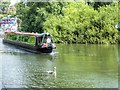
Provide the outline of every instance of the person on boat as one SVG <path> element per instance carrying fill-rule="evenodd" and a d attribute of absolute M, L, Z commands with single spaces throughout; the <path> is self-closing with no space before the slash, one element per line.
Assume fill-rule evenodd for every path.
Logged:
<path fill-rule="evenodd" d="M 47 36 L 47 43 L 51 43 L 51 39 Z"/>
<path fill-rule="evenodd" d="M 45 36 L 44 41 L 46 43 L 51 43 L 51 40 L 49 36 Z"/>

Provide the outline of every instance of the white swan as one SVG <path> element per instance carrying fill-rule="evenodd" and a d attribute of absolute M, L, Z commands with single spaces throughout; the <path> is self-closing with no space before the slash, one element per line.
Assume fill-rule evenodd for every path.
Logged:
<path fill-rule="evenodd" d="M 47 71 L 48 74 L 51 74 L 55 76 L 56 79 L 56 66 L 55 68 L 54 66 L 53 71 Z"/>

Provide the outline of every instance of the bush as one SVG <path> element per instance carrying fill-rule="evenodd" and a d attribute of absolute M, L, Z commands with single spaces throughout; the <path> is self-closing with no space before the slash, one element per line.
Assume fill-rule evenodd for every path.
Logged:
<path fill-rule="evenodd" d="M 95 6 L 94 8 L 91 6 L 93 5 L 89 5 L 83 2 L 81 2 L 63 3 L 58 2 L 54 3 L 35 3 L 29 2 L 28 5 L 28 7 L 24 8 L 24 4 L 22 3 L 19 4 L 17 8 L 17 15 L 21 20 L 22 18 L 22 30 L 21 28 L 22 31 L 33 32 L 37 32 L 39 33 L 44 32 L 48 32 L 53 35 L 53 38 L 55 42 L 60 43 L 64 42 L 65 43 L 83 43 L 100 44 L 104 44 L 108 43 L 113 44 L 118 43 L 118 31 L 115 27 L 115 26 L 118 22 L 118 4 L 117 2 L 107 3 L 101 3 L 101 4 L 100 6 L 98 5 L 97 6 L 95 5 L 100 3 L 96 3 L 93 6 Z"/>

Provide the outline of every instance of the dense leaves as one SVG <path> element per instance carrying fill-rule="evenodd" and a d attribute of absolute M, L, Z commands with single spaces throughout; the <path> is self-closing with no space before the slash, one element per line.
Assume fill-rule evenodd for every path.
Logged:
<path fill-rule="evenodd" d="M 70 3 L 56 2 L 43 2 L 35 3 L 29 2 L 25 8 L 25 6 L 22 2 L 15 6 L 17 6 L 17 16 L 22 20 L 21 25 L 21 31 L 32 32 L 37 32 L 39 33 L 44 32 L 48 32 L 52 34 L 55 42 L 74 43 L 89 43 L 93 44 L 93 43 L 97 44 L 108 43 L 114 44 L 112 43 L 118 43 L 118 31 L 115 27 L 115 26 L 118 22 L 118 3 L 105 3 L 99 4 L 99 7 L 95 7 L 96 5 L 96 3 L 89 3 L 89 4 L 82 2 L 74 2 Z"/>

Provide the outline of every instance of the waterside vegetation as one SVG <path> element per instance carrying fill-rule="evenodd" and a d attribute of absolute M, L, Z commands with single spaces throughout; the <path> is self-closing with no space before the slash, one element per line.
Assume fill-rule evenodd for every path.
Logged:
<path fill-rule="evenodd" d="M 119 32 L 115 27 L 115 25 L 119 23 L 120 20 L 118 20 L 118 8 L 119 4 L 118 2 L 104 3 L 106 2 L 101 3 L 93 2 L 95 3 L 75 2 L 32 2 L 28 2 L 26 7 L 24 3 L 20 3 L 16 4 L 17 11 L 16 12 L 16 16 L 22 20 L 18 22 L 22 25 L 21 26 L 19 29 L 20 31 L 29 32 L 36 32 L 40 33 L 44 32 L 48 32 L 52 34 L 55 42 L 58 43 L 80 43 L 87 44 L 85 43 L 96 44 L 116 44 L 119 42 L 120 42 Z"/>

